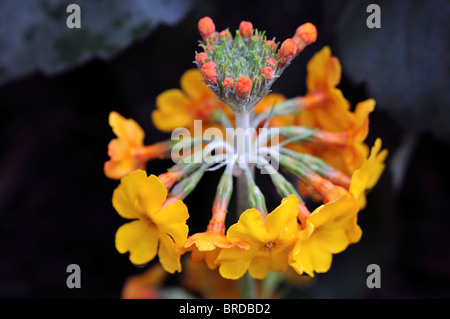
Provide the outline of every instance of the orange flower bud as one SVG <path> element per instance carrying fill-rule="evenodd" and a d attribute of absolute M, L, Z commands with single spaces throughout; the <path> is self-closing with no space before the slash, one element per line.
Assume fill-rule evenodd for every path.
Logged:
<path fill-rule="evenodd" d="M 297 43 L 292 39 L 286 39 L 282 44 L 279 50 L 278 54 L 278 58 L 281 63 L 281 66 L 283 66 L 288 62 L 295 56 L 297 49 Z"/>
<path fill-rule="evenodd" d="M 216 64 L 213 62 L 208 62 L 202 66 L 201 71 L 203 77 L 206 83 L 212 85 L 216 86 L 217 84 L 217 79 Z"/>
<path fill-rule="evenodd" d="M 274 41 L 270 40 L 266 41 L 266 47 L 270 49 L 271 47 L 273 53 L 274 51 L 275 53 L 277 46 L 277 45 Z"/>
<path fill-rule="evenodd" d="M 296 32 L 293 38 L 297 44 L 297 53 L 303 50 L 306 46 L 315 42 L 317 38 L 317 32 L 316 28 L 313 24 L 309 23 L 305 23 L 297 28 Z"/>
<path fill-rule="evenodd" d="M 239 97 L 243 99 L 248 97 L 250 94 L 252 87 L 252 82 L 248 76 L 242 76 L 240 77 L 239 77 L 236 83 L 236 92 Z"/>
<path fill-rule="evenodd" d="M 219 33 L 219 38 L 222 39 L 224 38 L 229 41 L 231 40 L 231 35 L 229 31 L 228 30 L 228 29 L 224 30 Z"/>
<path fill-rule="evenodd" d="M 311 23 L 305 23 L 297 28 L 295 35 L 295 36 L 303 41 L 305 45 L 308 45 L 315 42 L 317 38 L 317 30 L 315 26 Z"/>
<path fill-rule="evenodd" d="M 215 26 L 212 19 L 208 17 L 203 17 L 205 18 L 200 19 L 198 23 L 198 28 L 200 33 L 202 37 L 204 42 L 215 34 Z"/>
<path fill-rule="evenodd" d="M 261 74 L 265 76 L 266 82 L 268 82 L 272 79 L 274 72 L 272 68 L 270 67 L 264 67 L 261 72 Z"/>
<path fill-rule="evenodd" d="M 250 37 L 252 33 L 253 27 L 252 23 L 247 21 L 241 21 L 239 28 L 239 30 L 241 37 L 245 38 L 246 37 Z"/>
<path fill-rule="evenodd" d="M 196 55 L 196 61 L 199 68 L 203 68 L 201 67 L 206 63 L 204 62 L 208 59 L 208 55 L 206 53 L 202 52 L 201 52 Z"/>
<path fill-rule="evenodd" d="M 273 58 L 269 58 L 266 62 L 267 65 L 273 68 L 277 66 L 277 61 L 274 59 Z"/>
<path fill-rule="evenodd" d="M 234 82 L 232 78 L 228 77 L 226 78 L 225 78 L 222 84 L 223 84 L 223 87 L 225 91 L 227 91 L 229 87 L 232 91 L 234 88 Z"/>

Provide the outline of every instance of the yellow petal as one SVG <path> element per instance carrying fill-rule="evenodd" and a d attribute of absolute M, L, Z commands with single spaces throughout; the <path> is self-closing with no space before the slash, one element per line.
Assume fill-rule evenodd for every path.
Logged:
<path fill-rule="evenodd" d="M 251 245 L 268 242 L 268 235 L 266 227 L 263 219 L 260 212 L 255 209 L 248 209 L 241 214 L 239 219 L 237 223 L 229 227 L 227 232 L 227 236 L 228 240 L 233 241 L 242 241 L 247 243 Z"/>
<path fill-rule="evenodd" d="M 124 190 L 135 210 L 144 213 L 149 217 L 161 208 L 167 196 L 167 190 L 155 175 L 151 175 L 147 177 L 147 173 L 143 170 L 137 170 L 121 179 L 121 184 L 124 188 Z"/>
<path fill-rule="evenodd" d="M 118 113 L 113 111 L 109 116 L 109 123 L 117 137 L 122 140 L 130 144 L 135 146 L 142 145 L 144 140 L 145 135 L 143 129 L 132 119 L 126 119 Z"/>
<path fill-rule="evenodd" d="M 158 255 L 160 263 L 167 272 L 172 273 L 176 271 L 181 272 L 180 254 L 176 248 L 174 243 L 172 239 L 167 235 L 161 235 L 160 238 L 160 243 L 158 251 Z"/>
<path fill-rule="evenodd" d="M 237 279 L 243 276 L 247 270 L 251 261 L 252 257 L 247 254 L 246 252 L 239 248 L 231 248 L 227 249 L 222 249 L 216 261 L 216 262 L 220 264 L 219 271 L 222 277 L 229 279 Z"/>
<path fill-rule="evenodd" d="M 124 189 L 123 185 L 120 185 L 114 190 L 112 200 L 113 206 L 120 216 L 124 218 L 131 219 L 136 219 L 143 218 L 145 215 L 143 211 L 136 210 L 130 201 L 130 199 L 127 195 Z"/>
<path fill-rule="evenodd" d="M 303 242 L 299 241 L 295 244 L 297 245 L 293 248 L 297 251 L 295 259 L 291 258 L 290 257 L 289 264 L 297 273 L 301 274 L 306 273 L 312 277 L 314 277 L 314 272 L 321 273 L 327 272 L 331 266 L 332 258 L 331 252 L 324 250 L 320 243 L 312 237 L 308 240 Z"/>
<path fill-rule="evenodd" d="M 214 97 L 214 93 L 210 90 L 204 82 L 203 77 L 198 69 L 190 69 L 185 72 L 182 76 L 180 81 L 182 89 L 189 98 L 194 99 L 200 99 L 205 98 Z"/>
<path fill-rule="evenodd" d="M 193 120 L 188 110 L 192 107 L 191 102 L 185 94 L 181 90 L 175 89 L 169 89 L 157 96 L 156 103 L 157 109 L 152 112 L 152 119 L 155 126 L 158 129 L 165 132 L 170 132 L 176 128 L 181 127 L 186 127 L 192 125 Z"/>
<path fill-rule="evenodd" d="M 181 248 L 185 244 L 189 230 L 186 221 L 189 217 L 188 210 L 185 204 L 180 200 L 177 201 L 166 206 L 162 209 L 158 211 L 150 216 L 153 222 L 157 225 L 159 230 L 161 234 L 168 234 L 174 241 L 177 246 Z"/>
<path fill-rule="evenodd" d="M 144 264 L 152 260 L 156 256 L 158 244 L 158 233 L 156 227 L 152 226 L 152 225 L 141 220 L 136 220 L 123 225 L 117 230 L 115 240 L 116 248 L 119 253 L 131 252 L 129 258 L 132 263 L 139 265 Z"/>
<path fill-rule="evenodd" d="M 269 268 L 269 258 L 265 258 L 257 257 L 258 258 L 253 258 L 250 264 L 248 269 L 250 276 L 251 276 L 256 279 L 264 279 L 266 276 L 268 272 Z"/>
<path fill-rule="evenodd" d="M 268 234 L 268 242 L 271 242 L 277 240 L 284 242 L 290 241 L 294 239 L 297 233 L 297 225 L 298 203 L 299 202 L 295 195 L 291 195 L 284 199 L 281 205 L 280 205 L 265 218 L 265 221 Z"/>
<path fill-rule="evenodd" d="M 307 68 L 307 84 L 308 92 L 319 90 L 327 90 L 331 88 L 335 87 L 339 84 L 341 76 L 341 66 L 339 61 L 336 57 L 332 57 L 330 48 L 327 46 L 320 51 L 314 55 L 308 63 Z"/>

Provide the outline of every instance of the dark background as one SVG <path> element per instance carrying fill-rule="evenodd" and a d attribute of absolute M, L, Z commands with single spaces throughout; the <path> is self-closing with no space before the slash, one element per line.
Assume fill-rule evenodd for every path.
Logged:
<path fill-rule="evenodd" d="M 193 66 L 194 52 L 198 47 L 197 20 L 207 15 L 214 19 L 218 32 L 224 28 L 237 29 L 241 20 L 251 21 L 254 26 L 281 41 L 293 35 L 297 26 L 308 21 L 316 25 L 319 32 L 318 41 L 303 51 L 272 88 L 290 98 L 305 93 L 306 62 L 325 45 L 330 45 L 333 55 L 340 56 L 337 30 L 330 17 L 341 15 L 341 11 L 327 12 L 328 1 L 196 1 L 186 15 L 175 25 L 161 25 L 146 37 L 134 43 L 110 59 L 92 59 L 67 71 L 50 76 L 37 72 L 9 81 L 0 87 L 0 298 L 119 298 L 124 279 L 141 271 L 115 250 L 114 235 L 118 227 L 125 222 L 114 210 L 111 204 L 112 193 L 118 182 L 105 178 L 102 165 L 107 159 L 107 144 L 114 136 L 108 124 L 108 113 L 113 110 L 136 120 L 146 131 L 146 144 L 169 137 L 153 129 L 150 118 L 157 95 L 167 89 L 179 87 L 179 80 L 184 71 Z M 328 273 L 317 276 L 312 283 L 294 292 L 292 297 L 313 298 L 448 298 L 450 294 L 449 222 L 450 206 L 449 201 L 450 160 L 449 143 L 428 128 L 417 130 L 390 111 L 396 107 L 392 104 L 378 104 L 371 117 L 368 145 L 380 136 L 391 154 L 387 160 L 387 168 L 378 184 L 368 197 L 368 207 L 360 213 L 359 223 L 363 231 L 361 242 L 334 256 L 332 268 Z M 218 174 L 213 173 L 206 176 L 186 202 L 191 216 L 190 230 L 198 231 L 204 228 L 208 220 Z M 347 72 L 345 61 L 343 65 L 343 78 L 339 86 L 352 105 L 371 96 L 366 82 L 356 83 Z M 366 266 L 374 263 L 380 265 L 382 272 L 382 288 L 369 290 L 366 285 Z M 81 267 L 81 289 L 67 289 L 66 284 L 66 267 L 73 262 Z M 157 175 L 170 166 L 170 162 L 156 161 L 149 164 L 148 171 Z M 412 141 L 406 149 L 407 159 L 395 164 L 392 160 L 408 139 Z M 404 178 L 394 188 L 393 173 L 397 170 L 404 171 Z M 366 29 L 365 25 L 358 25 L 350 15 L 346 22 L 351 28 Z M 268 194 L 269 210 L 273 209 L 280 198 Z M 449 100 L 441 100 L 441 107 L 450 108 Z M 274 190 L 265 184 L 261 187 L 266 194 Z M 447 57 L 439 67 L 449 70 Z M 411 89 L 405 82 L 403 94 L 410 94 Z M 423 74 L 424 81 L 433 83 L 434 79 Z M 379 32 L 395 33 L 399 30 L 383 30 Z M 399 17 L 410 12 L 399 10 Z M 387 63 L 381 67 L 388 69 L 393 66 Z M 176 284 L 177 274 L 169 281 Z M 442 27 L 448 29 L 448 19 Z M 342 1 L 342 10 L 348 2 Z"/>

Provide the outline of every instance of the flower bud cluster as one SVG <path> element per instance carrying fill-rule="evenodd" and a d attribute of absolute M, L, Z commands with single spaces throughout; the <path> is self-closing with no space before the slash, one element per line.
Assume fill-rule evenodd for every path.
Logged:
<path fill-rule="evenodd" d="M 287 39 L 280 45 L 273 39 L 267 39 L 265 33 L 253 28 L 252 22 L 242 21 L 234 36 L 228 29 L 217 32 L 213 20 L 208 17 L 203 17 L 197 25 L 202 39 L 201 46 L 203 51 L 196 54 L 195 61 L 202 74 L 204 81 L 220 100 L 224 101 L 234 112 L 248 112 L 264 97 L 269 93 L 272 85 L 290 63 L 304 47 L 314 42 L 317 34 L 315 27 L 310 23 L 304 24 L 298 28 L 293 38 Z"/>

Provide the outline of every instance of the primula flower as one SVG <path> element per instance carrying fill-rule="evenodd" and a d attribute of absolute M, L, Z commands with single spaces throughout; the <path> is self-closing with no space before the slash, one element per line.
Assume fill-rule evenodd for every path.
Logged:
<path fill-rule="evenodd" d="M 296 218 L 297 214 L 298 200 L 293 194 L 284 200 L 274 211 L 267 215 L 264 219 L 259 211 L 255 209 L 248 209 L 242 213 L 237 223 L 231 226 L 227 232 L 227 238 L 231 241 L 245 243 L 246 249 L 235 247 L 227 249 L 222 249 L 216 261 L 220 264 L 219 272 L 224 278 L 231 279 L 237 279 L 243 276 L 248 269 L 250 276 L 260 280 L 265 277 L 269 269 L 276 272 L 287 268 L 288 262 L 288 250 L 293 244 L 297 236 L 298 224 Z"/>
<path fill-rule="evenodd" d="M 160 157 L 169 150 L 169 146 L 161 144 L 157 144 L 144 146 L 144 130 L 132 119 L 126 119 L 117 112 L 111 112 L 109 116 L 109 123 L 113 130 L 117 138 L 111 140 L 108 146 L 108 153 L 110 160 L 104 163 L 104 172 L 107 177 L 113 179 L 118 179 L 137 169 L 143 169 L 147 161 Z"/>
<path fill-rule="evenodd" d="M 167 190 L 155 175 L 148 176 L 144 170 L 137 170 L 122 178 L 119 186 L 115 189 L 112 200 L 114 208 L 122 217 L 134 220 L 120 227 L 116 233 L 116 248 L 121 253 L 129 252 L 130 261 L 134 264 L 140 265 L 149 262 L 158 254 L 160 262 L 165 270 L 170 273 L 181 271 L 180 256 L 179 250 L 183 247 L 189 231 L 185 221 L 189 218 L 188 209 L 180 199 L 164 206 L 167 198 Z"/>
<path fill-rule="evenodd" d="M 342 131 L 347 130 L 352 120 L 349 109 L 350 106 L 340 90 L 335 87 L 340 83 L 341 75 L 341 66 L 338 59 L 332 56 L 330 48 L 326 46 L 312 57 L 307 66 L 307 77 L 306 81 L 308 94 L 305 98 L 311 104 L 312 100 L 314 104 L 310 105 L 300 112 L 297 120 L 299 125 L 331 131 Z"/>
<path fill-rule="evenodd" d="M 388 154 L 388 152 L 386 149 L 380 152 L 382 143 L 381 139 L 377 138 L 373 147 L 372 148 L 370 155 L 366 162 L 364 163 L 360 169 L 356 169 L 352 176 L 350 187 L 350 192 L 358 199 L 359 205 L 361 209 L 365 208 L 366 204 L 366 191 L 371 190 L 375 185 L 378 181 L 385 167 L 384 161 Z"/>
<path fill-rule="evenodd" d="M 361 230 L 355 222 L 356 215 L 358 211 L 358 201 L 348 193 L 336 200 L 320 206 L 307 217 L 306 222 L 306 228 L 300 230 L 295 246 L 289 254 L 289 265 L 295 269 L 300 274 L 306 273 L 314 278 L 314 272 L 321 273 L 327 272 L 331 266 L 332 258 L 332 254 L 336 254 L 345 250 L 350 243 L 359 241 L 361 234 Z"/>
<path fill-rule="evenodd" d="M 213 114 L 218 105 L 226 112 L 227 107 L 222 102 L 218 100 L 214 94 L 206 85 L 202 80 L 202 74 L 196 69 L 189 69 L 181 76 L 181 89 L 170 89 L 157 96 L 156 103 L 156 110 L 153 111 L 152 116 L 153 123 L 158 130 L 165 132 L 172 132 L 175 128 L 184 127 L 191 130 L 193 129 L 194 120 L 202 120 L 204 130 L 212 123 Z"/>
<path fill-rule="evenodd" d="M 304 145 L 305 149 L 303 151 L 321 158 L 334 167 L 340 170 L 350 176 L 356 169 L 361 167 L 365 162 L 369 152 L 368 146 L 364 142 L 368 134 L 369 126 L 369 115 L 374 110 L 375 102 L 372 98 L 357 104 L 353 113 L 350 113 L 351 120 L 346 131 L 340 132 L 330 132 L 318 131 L 315 135 L 319 138 L 314 138 L 312 142 Z"/>

